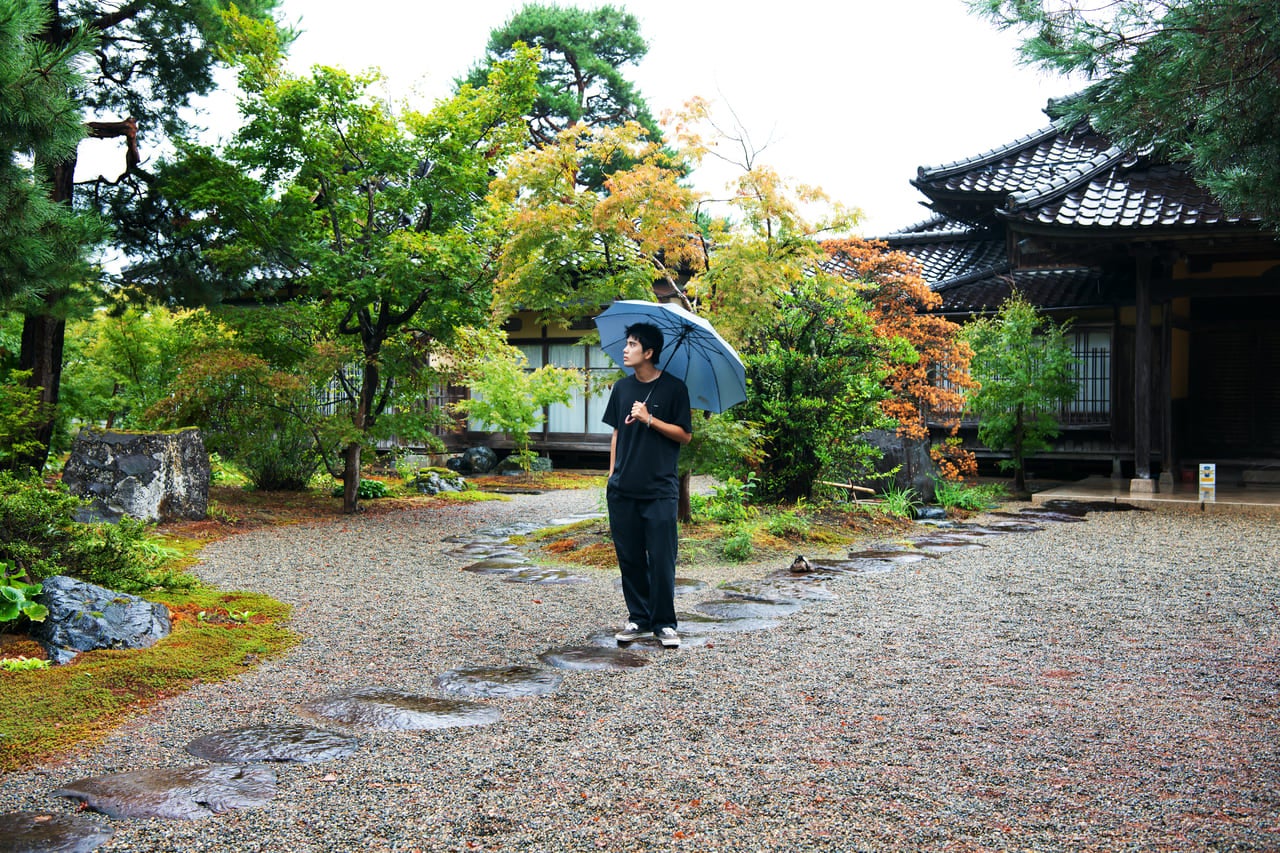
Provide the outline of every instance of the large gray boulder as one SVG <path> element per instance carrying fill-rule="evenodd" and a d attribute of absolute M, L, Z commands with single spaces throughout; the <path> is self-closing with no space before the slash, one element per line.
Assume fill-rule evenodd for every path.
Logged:
<path fill-rule="evenodd" d="M 124 513 L 147 522 L 206 518 L 211 475 L 209 459 L 198 428 L 187 428 L 170 432 L 153 433 L 83 429 L 77 437 L 63 473 L 63 480 L 71 494 L 91 500 L 100 508 L 97 514 L 85 520 L 110 520 L 110 513 Z"/>
<path fill-rule="evenodd" d="M 886 474 L 896 468 L 897 472 L 891 478 L 878 480 L 875 484 L 877 492 L 883 492 L 890 483 L 897 489 L 913 488 L 919 499 L 927 503 L 935 499 L 935 479 L 938 475 L 936 466 L 929 454 L 929 442 L 905 438 L 894 431 L 874 430 L 860 436 L 883 453 L 883 457 L 873 465 L 877 474 Z"/>
<path fill-rule="evenodd" d="M 469 448 L 457 457 L 450 458 L 446 463 L 448 468 L 462 474 L 482 474 L 491 471 L 499 461 L 496 452 L 489 447 L 478 446 Z"/>
<path fill-rule="evenodd" d="M 43 580 L 39 601 L 50 610 L 44 622 L 33 622 L 30 629 L 31 637 L 41 644 L 55 664 L 66 664 L 80 652 L 98 649 L 134 649 L 148 647 L 169 634 L 171 627 L 169 613 L 163 604 L 148 602 L 138 597 L 114 591 L 65 576 L 53 576 Z"/>

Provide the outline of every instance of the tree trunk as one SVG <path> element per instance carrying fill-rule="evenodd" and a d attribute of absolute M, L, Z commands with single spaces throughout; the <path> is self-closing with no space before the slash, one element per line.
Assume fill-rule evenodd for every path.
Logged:
<path fill-rule="evenodd" d="M 40 389 L 40 406 L 37 413 L 39 420 L 34 429 L 34 436 L 40 447 L 32 453 L 19 455 L 14 460 L 18 469 L 30 468 L 36 471 L 42 471 L 48 459 L 55 427 L 56 411 L 59 398 L 66 321 L 62 318 L 49 314 L 25 315 L 18 369 L 32 372 L 27 385 Z"/>
<path fill-rule="evenodd" d="M 359 495 L 361 460 L 361 443 L 353 442 L 346 446 L 344 453 L 344 461 L 343 480 L 344 484 L 343 503 L 343 513 L 352 514 L 359 511 L 358 499 Z"/>
<path fill-rule="evenodd" d="M 687 472 L 680 475 L 680 479 L 678 505 L 678 520 L 682 523 L 692 523 L 691 502 L 691 473 Z"/>
<path fill-rule="evenodd" d="M 1018 406 L 1017 419 L 1014 430 L 1012 452 L 1014 464 L 1014 498 L 1018 500 L 1030 500 L 1030 493 L 1026 485 L 1025 472 L 1024 443 L 1024 427 L 1022 417 L 1022 407 Z"/>

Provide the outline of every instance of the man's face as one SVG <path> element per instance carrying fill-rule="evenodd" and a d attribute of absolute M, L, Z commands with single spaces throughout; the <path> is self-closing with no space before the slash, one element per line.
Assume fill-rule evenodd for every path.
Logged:
<path fill-rule="evenodd" d="M 645 351 L 639 341 L 632 336 L 628 336 L 623 351 L 623 363 L 625 367 L 634 369 L 647 360 L 652 353 L 651 349 Z"/>

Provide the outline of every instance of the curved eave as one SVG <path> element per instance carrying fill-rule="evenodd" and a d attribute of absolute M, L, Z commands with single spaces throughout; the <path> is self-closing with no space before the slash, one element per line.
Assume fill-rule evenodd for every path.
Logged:
<path fill-rule="evenodd" d="M 1053 124 L 1001 146 L 972 157 L 933 167 L 918 166 L 917 178 L 910 180 L 913 185 L 919 187 L 922 183 L 943 180 L 973 169 L 997 163 L 1005 158 L 1022 150 L 1041 144 L 1059 134 L 1070 130 L 1072 126 L 1064 122 L 1054 122 Z"/>

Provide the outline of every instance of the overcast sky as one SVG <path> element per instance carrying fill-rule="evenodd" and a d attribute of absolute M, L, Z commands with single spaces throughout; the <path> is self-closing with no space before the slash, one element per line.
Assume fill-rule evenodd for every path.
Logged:
<path fill-rule="evenodd" d="M 786 177 L 823 187 L 837 201 L 864 209 L 863 235 L 878 235 L 927 217 L 910 180 L 920 165 L 936 165 L 976 154 L 1043 127 L 1046 100 L 1072 92 L 1076 85 L 1017 63 L 1014 34 L 997 32 L 992 25 L 968 12 L 963 0 L 792 0 L 765 4 L 727 0 L 634 0 L 616 3 L 636 14 L 651 48 L 642 65 L 628 72 L 657 116 L 697 95 L 731 106 L 758 145 L 770 140 L 762 159 Z M 292 50 L 292 67 L 302 72 L 313 64 L 336 65 L 356 72 L 377 65 L 389 76 L 395 96 L 413 94 L 425 104 L 449 93 L 452 82 L 480 58 L 489 33 L 525 4 L 519 0 L 282 0 L 283 17 L 302 31 Z M 707 170 L 694 182 L 709 193 L 721 189 L 726 177 Z"/>

